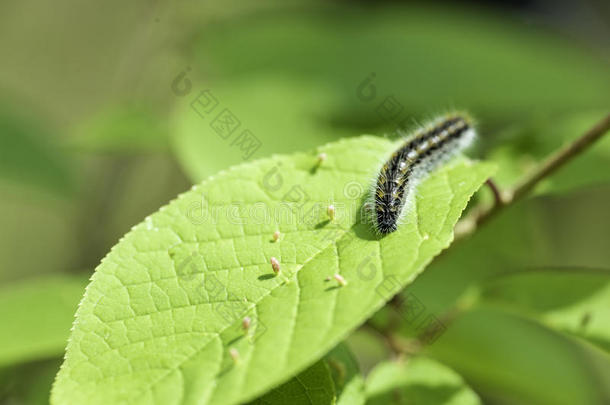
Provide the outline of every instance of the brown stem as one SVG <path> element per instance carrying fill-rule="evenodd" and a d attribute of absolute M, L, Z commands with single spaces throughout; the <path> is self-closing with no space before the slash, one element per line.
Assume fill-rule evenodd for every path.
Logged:
<path fill-rule="evenodd" d="M 486 182 L 491 187 L 497 202 L 491 207 L 479 209 L 475 209 L 473 213 L 459 222 L 456 227 L 456 239 L 462 238 L 471 234 L 480 226 L 496 215 L 504 208 L 509 205 L 529 194 L 541 180 L 551 175 L 568 162 L 583 152 L 610 130 L 610 113 L 576 140 L 560 149 L 545 159 L 540 165 L 527 175 L 511 189 L 503 193 L 500 192 L 491 179 Z"/>

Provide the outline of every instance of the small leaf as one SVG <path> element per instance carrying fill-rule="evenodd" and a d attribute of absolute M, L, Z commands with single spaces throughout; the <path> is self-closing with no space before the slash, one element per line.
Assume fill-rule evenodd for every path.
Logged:
<path fill-rule="evenodd" d="M 267 394 L 251 403 L 253 405 L 282 405 L 286 404 L 303 405 L 329 405 L 335 403 L 335 395 L 333 381 L 328 366 L 324 360 L 320 360 L 310 367 L 279 387 Z"/>
<path fill-rule="evenodd" d="M 605 405 L 610 397 L 610 389 L 607 383 L 610 372 L 610 360 L 597 348 L 566 336 L 547 328 L 536 322 L 487 307 L 481 307 L 466 313 L 455 319 L 445 333 L 428 349 L 431 355 L 454 369 L 467 379 L 472 387 L 490 402 L 566 405 L 575 404 Z"/>
<path fill-rule="evenodd" d="M 561 331 L 571 333 L 587 340 L 610 352 L 610 271 L 602 269 L 572 268 L 537 269 L 509 274 L 495 278 L 483 285 L 482 298 L 484 302 L 520 311 L 542 321 L 546 325 Z"/>
<path fill-rule="evenodd" d="M 342 343 L 336 347 L 324 357 L 330 369 L 337 395 L 337 405 L 362 405 L 365 403 L 364 386 L 364 382 L 357 362 L 347 345 Z"/>
<path fill-rule="evenodd" d="M 287 404 L 326 404 L 335 403 L 335 397 L 338 398 L 336 404 L 353 405 L 364 404 L 364 384 L 356 361 L 348 348 L 345 344 L 339 344 L 321 360 L 271 392 L 252 402 L 252 404 L 276 404 L 280 405 Z"/>
<path fill-rule="evenodd" d="M 160 113 L 154 111 L 150 108 L 126 104 L 108 109 L 90 118 L 75 129 L 75 137 L 71 140 L 70 145 L 82 151 L 95 152 L 104 152 L 117 154 L 126 153 L 146 152 L 164 150 L 168 148 L 168 130 L 163 119 L 159 118 Z"/>
<path fill-rule="evenodd" d="M 414 202 L 398 231 L 379 239 L 368 224 L 360 222 L 362 205 L 380 160 L 386 158 L 398 145 L 383 139 L 365 136 L 326 145 L 314 152 L 276 157 L 238 166 L 206 180 L 133 228 L 111 251 L 96 270 L 78 312 L 65 360 L 57 378 L 52 395 L 53 404 L 76 403 L 140 402 L 232 404 L 251 400 L 284 382 L 319 359 L 417 275 L 452 239 L 454 226 L 471 196 L 493 172 L 493 166 L 463 159 L 441 168 L 420 185 Z M 331 202 L 336 208 L 336 219 L 330 223 L 325 209 Z M 333 274 L 341 274 L 348 284 L 342 287 L 332 280 Z M 280 264 L 280 273 L 275 275 L 269 262 L 273 256 Z M 321 165 L 316 157 L 323 151 L 328 157 Z M 244 316 L 251 318 L 251 325 L 244 330 Z M 279 229 L 281 236 L 277 242 L 271 237 Z M 234 360 L 236 350 L 240 361 Z"/>
<path fill-rule="evenodd" d="M 415 357 L 401 363 L 393 362 L 382 363 L 372 370 L 366 381 L 366 387 L 367 405 L 404 404 L 427 404 L 476 405 L 482 403 L 476 393 L 472 391 L 459 375 L 447 367 L 433 360 L 422 357 Z"/>

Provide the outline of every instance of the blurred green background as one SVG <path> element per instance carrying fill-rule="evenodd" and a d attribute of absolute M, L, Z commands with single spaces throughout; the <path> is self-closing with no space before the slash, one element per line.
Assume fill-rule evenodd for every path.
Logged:
<path fill-rule="evenodd" d="M 546 155 L 583 132 L 610 111 L 610 3 L 604 0 L 575 2 L 527 1 L 394 2 L 390 1 L 204 1 L 184 3 L 115 0 L 99 2 L 25 0 L 0 2 L 0 404 L 46 403 L 52 380 L 59 366 L 76 307 L 94 267 L 126 231 L 195 182 L 242 160 L 307 149 L 335 139 L 367 133 L 388 136 L 449 108 L 467 109 L 478 119 L 480 138 L 471 155 L 499 162 L 498 184 L 508 186 Z M 533 197 L 514 206 L 475 235 L 435 261 L 405 294 L 414 294 L 431 314 L 443 319 L 459 304 L 468 307 L 425 352 L 456 370 L 487 404 L 610 403 L 610 143 L 609 136 L 539 187 Z M 375 327 L 358 330 L 348 341 L 365 372 L 390 355 L 378 331 L 393 328 L 407 340 L 416 333 L 387 306 L 370 323 Z M 256 138 L 259 147 L 247 149 L 216 134 L 211 120 L 225 108 Z M 203 93 L 218 104 L 212 113 L 199 114 L 190 104 Z"/>

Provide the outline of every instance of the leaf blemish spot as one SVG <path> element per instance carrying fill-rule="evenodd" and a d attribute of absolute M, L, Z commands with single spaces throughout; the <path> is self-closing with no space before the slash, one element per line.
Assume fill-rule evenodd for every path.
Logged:
<path fill-rule="evenodd" d="M 245 331 L 248 331 L 251 325 L 251 318 L 246 316 L 242 321 L 242 326 Z"/>
<path fill-rule="evenodd" d="M 280 272 L 280 264 L 278 260 L 274 257 L 271 257 L 270 262 L 273 270 L 275 274 L 279 274 Z"/>
<path fill-rule="evenodd" d="M 338 283 L 341 286 L 345 286 L 347 285 L 347 281 L 344 278 L 344 277 L 339 274 L 335 274 L 333 277 Z"/>
<path fill-rule="evenodd" d="M 234 348 L 229 349 L 229 353 L 234 363 L 237 364 L 239 363 L 240 357 L 238 350 Z"/>
<path fill-rule="evenodd" d="M 334 220 L 336 211 L 334 205 L 333 206 L 332 204 L 327 207 L 327 214 L 330 220 L 332 221 Z"/>

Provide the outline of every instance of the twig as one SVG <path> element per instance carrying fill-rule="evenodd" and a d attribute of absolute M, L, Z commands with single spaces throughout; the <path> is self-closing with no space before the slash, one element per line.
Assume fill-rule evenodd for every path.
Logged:
<path fill-rule="evenodd" d="M 503 199 L 500 191 L 498 187 L 495 183 L 492 178 L 489 178 L 486 182 L 486 183 L 492 192 L 494 197 L 494 204 L 496 205 L 501 204 L 503 203 Z"/>
<path fill-rule="evenodd" d="M 387 347 L 392 353 L 395 357 L 400 358 L 412 351 L 412 350 L 408 345 L 403 342 L 402 338 L 399 334 L 394 331 L 380 328 L 372 322 L 368 321 L 362 325 L 362 328 L 367 329 L 372 332 L 380 336 Z"/>
<path fill-rule="evenodd" d="M 486 222 L 507 206 L 521 199 L 534 189 L 537 184 L 543 179 L 551 175 L 568 162 L 590 147 L 593 143 L 602 137 L 610 128 L 610 114 L 609 114 L 576 140 L 560 149 L 543 161 L 540 165 L 527 175 L 512 188 L 502 193 L 489 178 L 487 182 L 495 196 L 495 204 L 490 207 L 475 209 L 473 213 L 462 220 L 456 225 L 455 238 L 460 239 L 471 234 L 480 226 Z"/>
<path fill-rule="evenodd" d="M 511 189 L 502 192 L 491 178 L 486 181 L 494 196 L 494 204 L 487 207 L 476 207 L 471 214 L 458 222 L 455 229 L 455 240 L 461 239 L 473 233 L 483 224 L 503 210 L 503 209 L 527 195 L 543 179 L 551 175 L 562 166 L 580 154 L 610 130 L 610 114 L 573 142 L 560 149 L 543 161 L 537 168 L 527 175 Z M 388 330 L 384 330 L 368 322 L 364 325 L 382 336 L 389 349 L 399 358 L 405 355 L 411 355 L 420 351 L 423 346 L 421 335 L 410 341 L 403 338 L 394 329 L 396 325 L 392 325 Z M 449 324 L 458 316 L 470 307 L 470 303 L 459 303 L 441 317 L 441 322 L 445 325 Z M 390 302 L 394 305 L 398 301 L 394 300 Z"/>

